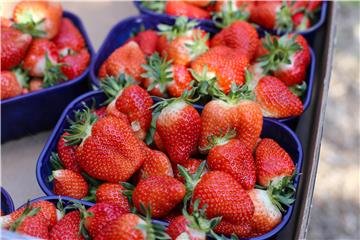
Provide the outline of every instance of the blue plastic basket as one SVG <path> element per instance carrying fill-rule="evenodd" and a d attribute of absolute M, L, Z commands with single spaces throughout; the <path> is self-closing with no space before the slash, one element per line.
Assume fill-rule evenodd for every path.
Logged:
<path fill-rule="evenodd" d="M 56 152 L 57 150 L 56 146 L 59 139 L 63 133 L 69 126 L 67 119 L 67 117 L 73 118 L 74 114 L 74 110 L 78 110 L 83 108 L 83 102 L 90 106 L 96 101 L 97 106 L 98 106 L 107 99 L 105 95 L 101 90 L 97 90 L 84 94 L 76 99 L 66 108 L 55 127 L 51 136 L 41 153 L 37 162 L 36 173 L 37 180 L 40 187 L 46 195 L 55 195 L 52 191 L 53 187 L 52 183 L 47 180 L 49 175 L 51 174 L 51 166 L 49 161 L 51 152 Z M 263 130 L 261 136 L 263 138 L 267 137 L 273 139 L 278 142 L 280 146 L 286 150 L 294 161 L 297 166 L 297 171 L 301 172 L 302 161 L 303 155 L 301 143 L 295 133 L 288 127 L 283 124 L 273 120 L 265 119 L 263 125 Z M 278 233 L 288 222 L 293 212 L 293 206 L 290 206 L 279 225 L 270 232 L 262 236 L 252 239 L 265 239 Z M 295 180 L 295 186 L 297 189 L 299 182 L 299 177 L 297 176 Z M 165 225 L 168 224 L 167 223 L 158 219 L 157 221 Z M 199 106 L 195 106 L 200 113 L 202 109 Z"/>
<path fill-rule="evenodd" d="M 324 0 L 322 4 L 321 9 L 319 15 L 319 20 L 312 26 L 308 29 L 304 31 L 297 31 L 293 33 L 298 33 L 304 35 L 304 37 L 306 37 L 308 41 L 312 43 L 315 33 L 323 24 L 325 22 L 327 6 L 328 4 L 326 0 Z M 170 23 L 176 18 L 175 16 L 171 16 L 163 13 L 157 13 L 148 9 L 143 6 L 142 7 L 141 1 L 135 0 L 134 4 L 139 11 L 142 15 L 147 15 L 161 20 L 162 22 L 171 24 Z M 212 28 L 216 28 L 216 27 L 212 21 L 213 20 L 203 19 L 197 19 L 195 20 L 199 21 L 202 25 L 207 26 Z M 258 28 L 257 26 L 258 31 L 262 32 L 267 31 L 276 34 L 276 31 L 267 29 L 265 29 L 259 26 Z"/>
<path fill-rule="evenodd" d="M 15 98 L 6 99 L 1 101 L 1 142 L 3 143 L 10 140 L 22 137 L 22 136 L 34 134 L 41 131 L 51 129 L 55 124 L 65 107 L 75 98 L 88 91 L 90 86 L 88 79 L 90 65 L 78 78 L 38 91 L 14 97 Z M 94 59 L 94 51 L 91 42 L 80 19 L 72 13 L 65 11 L 63 15 L 71 20 L 81 32 L 86 42 L 87 47 L 91 56 L 91 61 Z"/>
<path fill-rule="evenodd" d="M 2 187 L 1 188 L 1 210 L 3 215 L 6 215 L 14 211 L 14 206 L 13 201 L 8 192 Z"/>

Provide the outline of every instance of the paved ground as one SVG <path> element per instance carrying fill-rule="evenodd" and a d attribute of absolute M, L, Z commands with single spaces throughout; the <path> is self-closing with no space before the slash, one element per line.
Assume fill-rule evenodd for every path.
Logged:
<path fill-rule="evenodd" d="M 359 54 L 360 32 L 359 4 L 353 3 L 342 4 L 338 12 L 338 22 L 337 47 L 334 60 L 334 70 L 330 88 L 323 140 L 314 199 L 314 203 L 308 239 L 360 239 L 359 226 L 360 207 L 359 202 L 359 156 L 360 142 L 359 103 L 360 81 L 359 70 L 360 65 Z M 2 185 L 7 188 L 14 199 L 15 205 L 18 206 L 23 203 L 25 199 L 32 198 L 43 195 L 36 182 L 35 171 L 36 160 L 50 133 L 46 132 L 2 145 L 1 156 L 2 172 Z M 119 20 L 131 15 L 135 15 L 136 11 L 130 2 L 120 2 L 114 3 L 106 2 L 76 3 L 66 2 L 63 7 L 78 14 L 82 19 L 89 33 L 96 50 L 112 26 Z M 3 8 L 4 13 L 8 12 L 7 7 Z"/>

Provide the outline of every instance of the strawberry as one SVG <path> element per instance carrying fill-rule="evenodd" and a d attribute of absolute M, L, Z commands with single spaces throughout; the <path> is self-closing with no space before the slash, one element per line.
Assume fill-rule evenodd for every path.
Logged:
<path fill-rule="evenodd" d="M 255 166 L 254 159 L 252 155 L 252 151 L 243 143 L 237 139 L 231 139 L 236 136 L 236 131 L 230 131 L 223 136 L 210 136 L 208 149 L 210 149 L 207 158 L 207 163 L 210 170 L 216 170 L 225 172 L 233 176 L 241 185 L 244 189 L 248 190 L 254 188 L 256 180 Z"/>
<path fill-rule="evenodd" d="M 291 158 L 287 152 L 277 143 L 274 140 L 265 138 L 260 141 L 257 146 L 255 153 L 255 161 L 257 177 L 257 182 L 261 185 L 267 187 L 272 182 L 276 182 L 280 179 L 284 177 L 289 177 L 293 175 L 295 170 L 294 164 Z"/>
<path fill-rule="evenodd" d="M 116 79 L 113 77 L 108 77 L 99 84 L 109 98 L 106 102 L 115 102 L 115 107 L 119 112 L 124 114 L 128 120 L 133 131 L 138 138 L 142 140 L 145 139 L 147 131 L 150 127 L 152 118 L 152 111 L 151 107 L 153 103 L 150 95 L 142 88 L 136 85 L 133 85 L 134 82 L 132 78 L 123 74 L 122 74 Z M 109 107 L 113 107 L 110 104 Z"/>
<path fill-rule="evenodd" d="M 1 19 L 0 21 L 1 27 L 8 28 L 12 27 L 13 23 L 13 22 L 12 20 L 1 16 L 0 19 Z"/>
<path fill-rule="evenodd" d="M 127 198 L 121 193 L 126 189 L 119 184 L 111 183 L 104 183 L 100 185 L 96 191 L 96 202 L 99 203 L 105 203 L 116 204 L 120 207 L 127 211 L 130 211 L 130 206 Z"/>
<path fill-rule="evenodd" d="M 201 118 L 202 120 L 202 125 L 201 136 L 199 142 L 199 148 L 202 153 L 207 153 L 206 147 L 208 146 L 208 137 L 212 135 L 217 136 L 221 133 L 225 133 L 229 130 L 234 129 L 237 134 L 236 138 L 243 142 L 249 149 L 253 150 L 260 135 L 262 130 L 263 118 L 261 110 L 258 104 L 248 99 L 252 98 L 246 85 L 242 88 L 236 87 L 234 84 L 228 96 L 215 88 L 209 92 L 213 95 L 218 98 L 211 101 L 206 104 L 202 112 Z"/>
<path fill-rule="evenodd" d="M 198 7 L 188 3 L 180 1 L 166 1 L 165 8 L 165 13 L 172 16 L 185 16 L 189 18 L 208 19 L 210 18 L 210 14 L 206 11 Z"/>
<path fill-rule="evenodd" d="M 129 213 L 129 210 L 125 210 L 121 207 L 115 204 L 103 203 L 98 203 L 86 210 L 86 216 L 84 221 L 84 225 L 85 227 L 88 231 L 90 236 L 94 238 L 112 221 L 116 219 L 124 214 Z"/>
<path fill-rule="evenodd" d="M 322 2 L 323 1 L 309 0 L 309 2 L 306 9 L 307 9 L 307 11 L 311 12 L 315 12 L 321 8 Z"/>
<path fill-rule="evenodd" d="M 45 219 L 49 228 L 50 228 L 56 224 L 57 220 L 57 210 L 53 203 L 45 201 L 39 201 L 37 202 L 31 203 L 30 206 L 35 209 L 36 208 L 40 208 L 40 210 L 37 214 L 40 218 Z M 0 227 L 3 228 L 9 228 L 22 214 L 26 208 L 27 207 L 23 207 L 15 211 L 10 214 L 3 216 L 0 217 Z"/>
<path fill-rule="evenodd" d="M 68 169 L 78 173 L 80 173 L 81 170 L 77 162 L 75 154 L 76 150 L 76 147 L 74 146 L 68 146 L 65 139 L 66 136 L 69 136 L 69 133 L 65 132 L 64 132 L 60 138 L 57 144 L 57 149 L 59 157 L 59 159 L 66 169 Z"/>
<path fill-rule="evenodd" d="M 100 68 L 99 72 L 99 76 L 100 80 L 106 77 L 106 75 L 117 77 L 119 77 L 121 73 L 125 73 L 133 77 L 136 81 L 141 82 L 142 80 L 140 75 L 144 72 L 141 65 L 146 63 L 145 56 L 137 43 L 133 41 L 131 41 L 120 47 L 115 50 L 105 61 Z"/>
<path fill-rule="evenodd" d="M 196 171 L 203 161 L 203 160 L 196 159 L 192 158 L 189 158 L 186 162 L 181 165 L 183 167 L 191 174 L 195 174 L 196 172 Z M 179 171 L 177 166 L 174 166 L 174 174 L 175 178 L 184 183 L 185 183 L 185 179 L 181 175 Z M 205 170 L 206 172 L 206 169 Z"/>
<path fill-rule="evenodd" d="M 90 55 L 87 49 L 85 48 L 79 51 L 79 52 L 72 54 L 67 55 L 59 60 L 60 63 L 62 63 L 61 70 L 68 80 L 71 80 L 81 75 L 87 68 L 90 62 Z"/>
<path fill-rule="evenodd" d="M 268 117 L 281 118 L 286 117 L 297 116 L 301 115 L 304 109 L 301 101 L 298 96 L 291 92 L 284 83 L 275 77 L 270 76 L 266 76 L 260 79 L 255 89 L 256 100 L 262 108 L 263 116 Z"/>
<path fill-rule="evenodd" d="M 4 70 L 6 71 L 1 71 L 0 81 L 1 83 L 1 99 L 5 99 L 17 96 L 21 94 L 23 89 L 27 87 L 28 85 L 28 79 L 29 79 L 27 71 L 23 71 L 20 67 L 12 71 L 10 71 Z"/>
<path fill-rule="evenodd" d="M 247 222 L 248 223 L 234 224 L 227 221 L 222 221 L 214 228 L 214 232 L 225 235 L 230 236 L 231 234 L 231 236 L 235 234 L 237 237 L 244 238 L 253 237 L 251 236 L 252 232 L 251 224 Z"/>
<path fill-rule="evenodd" d="M 177 97 L 181 96 L 185 89 L 189 89 L 190 82 L 192 81 L 191 75 L 186 67 L 183 65 L 172 64 L 172 60 L 161 59 L 157 52 L 147 59 L 147 64 L 143 65 L 142 66 L 145 71 L 141 76 L 145 79 L 143 83 L 144 87 L 153 95 L 161 97 L 165 97 L 168 96 L 167 92 L 171 95 L 169 96 Z"/>
<path fill-rule="evenodd" d="M 206 7 L 211 4 L 212 1 L 210 0 L 184 0 L 186 3 L 199 7 L 203 8 Z"/>
<path fill-rule="evenodd" d="M 66 214 L 51 230 L 49 235 L 51 240 L 71 239 L 76 240 L 81 240 L 85 239 L 82 235 L 80 231 L 81 213 L 77 210 L 71 212 Z"/>
<path fill-rule="evenodd" d="M 201 129 L 201 119 L 199 114 L 195 108 L 189 103 L 187 97 L 193 95 L 190 93 L 189 95 L 185 94 L 182 97 L 162 102 L 162 106 L 160 106 L 161 111 L 156 121 L 156 129 L 161 139 L 168 155 L 172 163 L 181 164 L 187 161 L 191 154 L 196 151 Z"/>
<path fill-rule="evenodd" d="M 71 121 L 70 129 L 66 130 L 71 135 L 64 138 L 71 145 L 80 145 L 76 150 L 76 157 L 80 167 L 90 176 L 96 179 L 115 183 L 121 181 L 126 181 L 140 168 L 144 160 L 140 145 L 132 130 L 129 125 L 120 119 L 112 116 L 108 116 L 98 119 L 95 114 L 91 114 L 89 109 L 86 108 L 75 113 L 75 121 Z"/>
<path fill-rule="evenodd" d="M 142 166 L 139 171 L 139 175 L 140 179 L 145 179 L 151 176 L 157 176 L 166 175 L 172 177 L 174 177 L 173 170 L 170 161 L 167 156 L 163 152 L 151 149 L 146 147 L 144 151 L 145 151 L 146 158 Z"/>
<path fill-rule="evenodd" d="M 94 110 L 94 112 L 98 117 L 99 118 L 105 117 L 106 115 L 106 107 L 104 106 L 102 107 L 101 107 L 97 109 Z"/>
<path fill-rule="evenodd" d="M 247 21 L 250 15 L 250 13 L 255 4 L 254 1 L 231 0 L 227 1 L 221 0 L 216 2 L 214 6 L 214 11 L 212 19 L 215 25 L 220 28 L 225 28 L 232 24 L 233 23 L 239 20 L 243 21 Z"/>
<path fill-rule="evenodd" d="M 192 196 L 192 204 L 195 200 L 200 199 L 199 207 L 202 208 L 206 203 L 206 216 L 210 218 L 222 216 L 222 221 L 227 221 L 233 224 L 241 224 L 250 223 L 254 210 L 253 204 L 248 194 L 232 176 L 224 172 L 218 171 L 211 171 L 200 177 L 205 164 L 201 164 L 196 173 L 191 176 L 183 167 L 179 166 L 179 170 L 186 180 L 187 195 L 186 198 Z"/>
<path fill-rule="evenodd" d="M 136 209 L 145 214 L 144 209 L 142 209 L 141 204 L 145 206 L 149 206 L 151 211 L 152 216 L 156 218 L 165 216 L 182 201 L 185 195 L 185 186 L 179 181 L 172 177 L 165 175 L 158 176 L 151 176 L 147 178 L 140 181 L 133 191 L 129 186 L 129 191 L 123 193 L 128 196 L 130 195 L 132 196 L 132 200 Z"/>
<path fill-rule="evenodd" d="M 13 11 L 13 17 L 15 24 L 16 28 L 20 29 L 21 31 L 26 32 L 36 37 L 43 37 L 51 39 L 57 35 L 59 31 L 63 12 L 61 4 L 59 3 L 47 1 L 22 1 L 17 3 Z"/>
<path fill-rule="evenodd" d="M 68 196 L 73 198 L 80 199 L 84 198 L 88 193 L 89 188 L 87 183 L 83 177 L 80 174 L 70 170 L 66 169 L 58 169 L 60 170 L 53 171 L 51 177 L 51 178 L 54 182 L 54 188 L 53 190 L 56 195 Z"/>
<path fill-rule="evenodd" d="M 34 78 L 30 80 L 29 85 L 29 91 L 31 92 L 38 91 L 42 89 L 43 89 L 43 80 L 40 78 Z"/>
<path fill-rule="evenodd" d="M 294 23 L 295 27 L 297 31 L 303 31 L 309 28 L 310 28 L 311 24 L 310 20 L 308 16 L 302 12 L 298 12 L 292 16 L 292 20 Z"/>
<path fill-rule="evenodd" d="M 211 47 L 222 45 L 232 48 L 243 54 L 247 56 L 249 60 L 252 60 L 254 55 L 256 51 L 259 40 L 258 34 L 255 28 L 250 24 L 244 21 L 236 21 L 226 28 L 221 31 L 215 35 L 211 41 Z"/>
<path fill-rule="evenodd" d="M 31 43 L 32 39 L 31 35 L 27 34 L 15 29 L 10 27 L 6 28 L 7 27 L 1 27 L 1 70 L 9 70 L 14 67 L 18 66 L 22 61 L 25 56 L 28 49 Z"/>
<path fill-rule="evenodd" d="M 144 30 L 146 31 L 139 32 L 134 39 L 139 45 L 140 48 L 145 55 L 150 56 L 155 53 L 158 39 L 159 37 L 156 31 L 152 30 Z"/>
<path fill-rule="evenodd" d="M 242 85 L 245 81 L 245 68 L 248 66 L 249 62 L 248 58 L 245 55 L 239 54 L 231 48 L 224 46 L 216 46 L 197 58 L 191 64 L 192 72 L 195 79 L 199 81 L 205 81 L 210 82 L 215 78 L 215 85 L 226 94 L 230 91 L 232 83 L 236 83 L 236 85 Z"/>
<path fill-rule="evenodd" d="M 84 48 L 85 46 L 85 41 L 82 35 L 75 25 L 73 24 L 71 20 L 67 18 L 63 18 L 61 21 L 61 24 L 59 32 L 53 40 L 59 50 L 60 55 L 65 56 L 67 55 L 69 51 L 73 51 L 77 52 Z"/>
<path fill-rule="evenodd" d="M 154 136 L 154 140 L 155 146 L 156 146 L 158 150 L 160 150 L 164 152 L 166 151 L 165 146 L 164 146 L 161 138 L 156 130 L 155 129 Z"/>
<path fill-rule="evenodd" d="M 306 76 L 306 70 L 310 62 L 310 52 L 308 44 L 303 36 L 299 35 L 285 35 L 281 37 L 273 37 L 272 39 L 268 33 L 263 41 L 262 46 L 268 52 L 256 60 L 260 62 L 260 65 L 265 69 L 265 73 L 272 72 L 274 76 L 284 82 L 287 86 L 291 86 L 297 84 L 301 84 L 304 80 Z"/>

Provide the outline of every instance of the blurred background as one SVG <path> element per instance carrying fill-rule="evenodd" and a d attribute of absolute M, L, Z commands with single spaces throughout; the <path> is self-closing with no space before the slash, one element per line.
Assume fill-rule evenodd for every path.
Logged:
<path fill-rule="evenodd" d="M 359 2 L 338 2 L 337 21 L 337 44 L 335 50 L 332 78 L 330 86 L 322 144 L 311 218 L 308 239 L 360 239 L 360 194 L 359 190 L 360 178 L 360 122 L 359 118 L 360 110 L 360 58 L 360 6 Z M 28 198 L 33 198 L 44 195 L 36 182 L 35 169 L 36 161 L 46 141 L 50 135 L 50 131 L 3 144 L 1 152 L 1 175 L 2 185 L 12 194 L 16 208 Z M 112 26 L 120 20 L 138 13 L 131 2 L 93 2 L 89 3 L 81 2 L 63 2 L 64 8 L 76 13 L 82 20 L 89 34 L 96 51 Z M 11 4 L 0 1 L 2 5 L 2 12 L 5 16 L 11 12 Z"/>

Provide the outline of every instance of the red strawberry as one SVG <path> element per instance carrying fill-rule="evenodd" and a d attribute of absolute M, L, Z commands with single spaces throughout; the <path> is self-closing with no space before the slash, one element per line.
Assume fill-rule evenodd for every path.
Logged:
<path fill-rule="evenodd" d="M 184 0 L 186 3 L 199 7 L 204 8 L 202 7 L 206 7 L 211 4 L 211 0 Z"/>
<path fill-rule="evenodd" d="M 80 212 L 77 210 L 66 214 L 51 230 L 50 233 L 50 239 L 53 240 L 71 239 L 76 240 L 83 240 L 84 238 L 81 233 L 80 230 L 80 225 L 81 219 Z"/>
<path fill-rule="evenodd" d="M 309 2 L 307 6 L 307 10 L 311 12 L 315 12 L 316 11 L 321 7 L 322 3 L 322 1 L 313 0 L 309 0 Z"/>
<path fill-rule="evenodd" d="M 169 42 L 168 44 L 168 40 L 167 36 L 163 35 L 162 35 L 160 36 L 159 36 L 156 47 L 156 51 L 159 52 L 163 57 L 165 53 L 166 48 L 167 49 Z"/>
<path fill-rule="evenodd" d="M 288 86 L 299 84 L 303 82 L 306 76 L 306 70 L 310 62 L 310 52 L 309 47 L 304 37 L 300 35 L 285 35 L 281 37 L 275 37 L 271 38 L 268 34 L 263 42 L 263 47 L 267 50 L 267 54 L 266 54 L 257 59 L 259 60 L 261 66 L 265 68 L 265 73 L 272 72 L 274 76 L 281 80 Z"/>
<path fill-rule="evenodd" d="M 227 221 L 221 221 L 214 229 L 214 230 L 216 233 L 225 235 L 229 236 L 234 234 L 238 237 L 243 238 L 251 237 L 252 231 L 251 224 L 247 222 L 248 223 L 234 224 Z"/>
<path fill-rule="evenodd" d="M 71 170 L 75 172 L 80 173 L 80 169 L 81 170 L 77 162 L 75 154 L 76 150 L 76 147 L 74 146 L 68 146 L 64 138 L 67 136 L 69 136 L 69 133 L 65 132 L 60 138 L 57 145 L 57 149 L 59 157 L 61 162 L 64 166 L 67 169 Z"/>
<path fill-rule="evenodd" d="M 160 150 L 164 152 L 166 151 L 161 138 L 155 129 L 154 136 L 154 142 L 158 150 Z"/>
<path fill-rule="evenodd" d="M 108 183 L 104 183 L 100 185 L 96 191 L 96 202 L 99 203 L 105 203 L 116 204 L 122 208 L 127 211 L 130 211 L 130 206 L 128 200 L 122 193 L 125 189 L 124 187 L 119 184 Z"/>
<path fill-rule="evenodd" d="M 282 118 L 285 117 L 297 116 L 301 115 L 304 109 L 301 101 L 298 96 L 291 92 L 284 83 L 275 77 L 270 76 L 262 77 L 255 88 L 256 100 L 262 108 L 263 114 L 266 117 Z"/>
<path fill-rule="evenodd" d="M 68 80 L 71 80 L 81 75 L 87 68 L 90 62 L 90 55 L 87 49 L 85 47 L 83 50 L 82 48 L 79 52 L 72 54 L 67 55 L 59 60 L 61 64 L 62 62 L 61 71 L 64 73 Z"/>
<path fill-rule="evenodd" d="M 98 120 L 95 114 L 91 114 L 89 109 L 85 108 L 75 114 L 75 122 L 73 121 L 68 131 L 71 136 L 68 136 L 64 139 L 71 145 L 76 145 L 80 144 L 76 151 L 76 157 L 80 167 L 89 175 L 96 179 L 115 183 L 128 180 L 141 166 L 144 160 L 144 157 L 141 151 L 141 147 L 138 140 L 133 133 L 129 125 L 120 119 L 112 116 L 107 116 Z"/>
<path fill-rule="evenodd" d="M 173 64 L 171 60 L 161 59 L 157 52 L 147 59 L 147 64 L 142 66 L 145 71 L 141 76 L 145 79 L 143 83 L 144 87 L 153 95 L 161 97 L 165 97 L 168 96 L 167 92 L 171 95 L 169 96 L 177 97 L 181 96 L 185 89 L 190 89 L 190 83 L 192 80 L 191 75 L 188 70 L 186 66 Z"/>
<path fill-rule="evenodd" d="M 152 216 L 156 218 L 165 216 L 182 201 L 185 195 L 185 186 L 180 182 L 174 178 L 164 175 L 162 176 L 151 176 L 147 178 L 140 181 L 133 191 L 132 196 L 132 200 L 135 206 L 138 210 L 144 214 L 144 209 L 142 209 L 141 204 L 146 207 L 150 206 Z"/>
<path fill-rule="evenodd" d="M 141 65 L 146 63 L 144 54 L 137 43 L 133 41 L 131 41 L 120 47 L 115 50 L 107 59 L 102 65 L 99 71 L 99 78 L 102 79 L 107 75 L 111 76 L 118 77 L 123 73 L 125 73 L 133 77 L 136 81 L 141 82 L 142 80 L 140 75 L 144 72 Z"/>
<path fill-rule="evenodd" d="M 157 176 L 166 175 L 172 177 L 174 177 L 173 170 L 170 161 L 167 156 L 163 152 L 155 150 L 152 150 L 148 148 L 145 148 L 144 153 L 145 151 L 146 158 L 142 166 L 139 171 L 139 175 L 140 179 L 145 179 L 151 176 Z"/>
<path fill-rule="evenodd" d="M 17 3 L 13 11 L 13 18 L 17 28 L 34 36 L 39 37 L 45 37 L 51 39 L 57 35 L 59 31 L 63 12 L 61 4 L 59 3 L 48 1 L 22 1 Z"/>
<path fill-rule="evenodd" d="M 53 190 L 56 195 L 68 196 L 73 198 L 80 199 L 84 198 L 88 193 L 89 188 L 87 183 L 86 181 L 80 174 L 70 170 L 66 169 L 60 169 L 52 172 L 52 177 L 54 180 L 54 190 Z"/>
<path fill-rule="evenodd" d="M 82 35 L 75 25 L 73 24 L 71 20 L 67 18 L 63 18 L 61 22 L 60 30 L 59 32 L 53 40 L 59 50 L 61 56 L 67 56 L 69 51 L 73 51 L 77 52 L 84 48 L 85 46 L 85 41 Z"/>
<path fill-rule="evenodd" d="M 201 129 L 201 119 L 199 114 L 195 108 L 191 105 L 182 97 L 171 101 L 164 102 L 165 106 L 161 111 L 156 121 L 156 128 L 159 135 L 162 140 L 163 144 L 170 159 L 173 163 L 181 164 L 187 161 L 191 154 L 196 151 Z"/>
<path fill-rule="evenodd" d="M 99 108 L 94 110 L 94 113 L 100 118 L 105 117 L 106 115 L 106 107 L 104 106 L 105 107 L 101 107 Z"/>
<path fill-rule="evenodd" d="M 7 27 L 1 27 L 1 70 L 8 70 L 19 65 L 23 59 L 32 40 L 31 35 L 24 33 L 20 32 L 20 31 L 10 27 L 6 28 Z"/>
<path fill-rule="evenodd" d="M 228 27 L 217 33 L 211 41 L 211 47 L 222 45 L 232 48 L 243 54 L 247 56 L 249 60 L 252 60 L 257 48 L 258 43 L 259 39 L 256 29 L 250 24 L 244 21 L 236 21 Z"/>
<path fill-rule="evenodd" d="M 28 73 L 20 68 L 18 68 L 12 71 L 10 71 L 4 70 L 6 71 L 1 71 L 0 81 L 1 83 L 1 99 L 5 99 L 17 96 L 21 94 L 23 89 L 24 88 L 28 86 Z"/>
<path fill-rule="evenodd" d="M 236 135 L 236 131 L 231 131 L 223 136 L 210 136 L 210 140 L 208 148 L 210 148 L 207 158 L 207 163 L 210 170 L 216 170 L 225 172 L 231 175 L 241 184 L 244 189 L 248 190 L 254 188 L 256 180 L 255 166 L 254 159 L 252 155 L 252 151 L 246 145 L 240 141 L 236 139 L 231 139 Z"/>
<path fill-rule="evenodd" d="M 239 20 L 247 21 L 250 15 L 252 8 L 254 8 L 255 2 L 256 1 L 247 1 L 237 0 L 227 1 L 221 0 L 215 2 L 212 19 L 215 25 L 220 28 L 225 28 L 232 24 L 233 23 Z"/>
<path fill-rule="evenodd" d="M 0 21 L 1 27 L 8 28 L 12 27 L 13 23 L 13 22 L 12 20 L 1 16 L 0 19 L 1 19 Z"/>
<path fill-rule="evenodd" d="M 176 16 L 185 16 L 191 18 L 208 19 L 210 18 L 210 14 L 206 11 L 200 8 L 188 3 L 180 1 L 166 1 L 165 8 L 165 13 L 169 15 Z"/>
<path fill-rule="evenodd" d="M 103 203 L 98 203 L 88 209 L 86 213 L 86 217 L 84 223 L 85 228 L 87 229 L 90 235 L 94 238 L 112 221 L 129 212 L 128 210 L 125 210 L 121 207 L 115 204 Z"/>
<path fill-rule="evenodd" d="M 292 19 L 294 23 L 295 27 L 297 31 L 303 31 L 309 28 L 310 28 L 311 24 L 310 20 L 308 16 L 302 12 L 298 12 L 292 16 Z"/>
<path fill-rule="evenodd" d="M 277 182 L 282 178 L 287 176 L 289 177 L 293 175 L 295 170 L 295 166 L 291 158 L 287 152 L 277 143 L 271 139 L 262 139 L 258 144 L 255 153 L 255 161 L 257 177 L 257 182 L 261 185 L 267 187 L 272 181 Z"/>
<path fill-rule="evenodd" d="M 43 89 L 43 80 L 40 78 L 34 78 L 30 80 L 29 85 L 29 91 L 31 92 L 38 91 L 42 89 Z"/>
<path fill-rule="evenodd" d="M 133 131 L 138 138 L 142 140 L 145 139 L 147 131 L 150 127 L 152 118 L 152 111 L 151 107 L 153 103 L 150 95 L 142 88 L 136 85 L 132 85 L 134 82 L 131 77 L 122 74 L 116 79 L 113 77 L 108 77 L 100 83 L 102 88 L 109 98 L 108 102 L 111 102 L 108 107 L 114 107 L 121 113 L 125 115 Z M 120 114 L 115 115 L 120 115 L 121 119 L 125 118 Z M 115 106 L 111 105 L 115 101 Z"/>
<path fill-rule="evenodd" d="M 216 81 L 215 84 L 219 89 L 225 92 L 225 94 L 229 93 L 232 83 L 236 83 L 236 85 L 242 85 L 245 81 L 245 68 L 248 66 L 249 62 L 248 58 L 244 55 L 238 53 L 232 49 L 225 46 L 216 46 L 197 58 L 196 60 L 192 62 L 191 67 L 193 70 L 193 75 L 198 81 L 206 81 L 211 82 L 211 79 L 215 78 Z M 194 74 L 201 76 L 199 77 L 194 76 Z"/>
<path fill-rule="evenodd" d="M 152 30 L 144 30 L 146 31 L 139 32 L 134 39 L 139 45 L 141 50 L 142 50 L 145 55 L 149 56 L 155 53 L 158 39 L 159 37 L 156 31 Z"/>
<path fill-rule="evenodd" d="M 203 164 L 203 160 L 196 159 L 192 158 L 190 158 L 184 163 L 180 165 L 185 168 L 190 174 L 195 174 L 197 169 L 198 169 L 201 164 L 202 162 Z M 174 172 L 175 178 L 184 183 L 185 183 L 185 179 L 181 175 L 177 166 L 174 166 Z M 207 172 L 205 168 L 203 173 Z"/>

